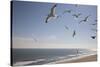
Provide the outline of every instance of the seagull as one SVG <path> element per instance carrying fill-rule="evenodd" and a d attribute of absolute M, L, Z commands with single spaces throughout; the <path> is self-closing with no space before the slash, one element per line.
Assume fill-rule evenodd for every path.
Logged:
<path fill-rule="evenodd" d="M 73 11 L 71 10 L 66 10 L 62 13 L 64 14 L 67 13 L 71 13 Z"/>
<path fill-rule="evenodd" d="M 66 25 L 65 28 L 66 29 L 68 30 L 69 29 Z"/>
<path fill-rule="evenodd" d="M 51 19 L 49 18 L 54 18 L 54 17 L 58 18 L 58 16 L 56 16 L 55 11 L 56 6 L 57 8 L 57 4 L 55 4 L 51 9 L 51 10 L 47 17 L 46 16 L 46 20 L 45 23 L 49 23 L 47 22 Z"/>
<path fill-rule="evenodd" d="M 97 37 L 95 36 L 91 36 L 92 39 L 95 39 Z"/>
<path fill-rule="evenodd" d="M 33 38 L 34 42 L 35 42 L 39 41 L 35 38 Z"/>
<path fill-rule="evenodd" d="M 77 18 L 81 15 L 83 14 L 79 13 L 78 14 L 74 14 L 71 16 L 75 16 L 73 17 Z"/>
<path fill-rule="evenodd" d="M 78 23 L 80 24 L 82 22 L 87 22 L 90 15 L 87 16 L 82 20 Z"/>
<path fill-rule="evenodd" d="M 93 23 L 95 24 L 90 24 L 93 25 L 97 25 L 97 23 Z"/>
<path fill-rule="evenodd" d="M 74 29 L 72 37 L 73 35 L 73 38 L 76 34 L 76 31 Z"/>
<path fill-rule="evenodd" d="M 81 15 L 83 14 L 79 13 L 77 14 L 76 14 L 71 15 L 77 18 Z"/>
<path fill-rule="evenodd" d="M 38 41 L 34 34 L 32 34 L 32 35 L 34 42 L 37 42 Z"/>

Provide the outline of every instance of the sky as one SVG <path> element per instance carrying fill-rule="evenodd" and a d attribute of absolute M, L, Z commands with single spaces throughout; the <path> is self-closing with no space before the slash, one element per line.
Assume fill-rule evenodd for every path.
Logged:
<path fill-rule="evenodd" d="M 50 10 L 54 4 L 55 3 L 49 3 L 37 2 L 33 2 L 17 1 L 13 1 L 13 13 L 12 30 L 12 42 L 13 48 L 83 48 L 96 49 L 97 47 L 97 37 L 96 39 L 92 39 L 91 36 L 96 35 L 95 31 L 90 30 L 98 28 L 95 26 L 90 25 L 97 22 L 94 21 L 97 19 L 97 6 L 91 5 L 80 5 L 77 7 L 73 4 L 57 4 L 56 10 L 56 14 L 61 17 L 58 17 L 60 18 L 50 20 L 48 23 L 45 23 L 45 20 L 47 16 L 50 12 Z M 78 23 L 82 20 L 89 15 L 90 15 L 87 22 L 83 22 L 80 24 Z M 81 13 L 80 17 L 76 19 L 76 18 L 71 15 L 75 14 L 79 14 L 77 13 Z M 72 10 L 72 12 L 71 13 L 67 13 L 63 14 L 63 12 L 66 10 Z M 74 38 L 72 36 L 74 29 L 76 32 L 76 34 Z M 66 25 L 69 29 L 68 31 L 65 27 Z"/>

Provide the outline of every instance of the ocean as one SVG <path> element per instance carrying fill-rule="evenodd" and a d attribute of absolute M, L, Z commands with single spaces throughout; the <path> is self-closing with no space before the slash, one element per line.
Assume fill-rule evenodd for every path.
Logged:
<path fill-rule="evenodd" d="M 34 65 L 40 65 L 45 64 L 56 61 L 63 59 L 67 59 L 68 57 L 68 59 L 74 57 L 76 57 L 80 55 L 88 54 L 93 53 L 93 51 L 86 49 L 12 49 L 12 59 L 11 63 L 16 66 L 16 65 L 20 66 L 21 64 L 21 66 Z"/>

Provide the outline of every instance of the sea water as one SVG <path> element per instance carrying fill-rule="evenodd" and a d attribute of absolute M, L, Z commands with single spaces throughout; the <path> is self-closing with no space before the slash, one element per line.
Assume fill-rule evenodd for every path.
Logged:
<path fill-rule="evenodd" d="M 12 61 L 11 61 L 13 65 L 20 65 L 18 66 L 22 65 L 20 66 L 27 65 L 39 65 L 48 63 L 63 59 L 65 59 L 75 57 L 79 55 L 81 55 L 93 53 L 94 52 L 86 49 L 12 49 Z"/>

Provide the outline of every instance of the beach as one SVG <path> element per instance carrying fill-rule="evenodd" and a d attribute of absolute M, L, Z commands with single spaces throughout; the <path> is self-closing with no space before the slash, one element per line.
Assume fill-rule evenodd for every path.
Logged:
<path fill-rule="evenodd" d="M 54 63 L 57 63 L 55 64 L 67 63 L 73 63 L 86 62 L 90 62 L 97 61 L 97 54 L 93 55 L 92 55 L 80 57 L 74 58 L 70 60 L 69 58 L 69 60 L 65 59 Z"/>
<path fill-rule="evenodd" d="M 67 63 L 71 63 L 84 62 L 88 62 L 93 61 L 97 61 L 97 55 L 93 55 L 89 56 L 78 59 L 71 61 L 67 62 Z M 65 61 L 65 63 L 66 63 L 66 62 Z"/>
<path fill-rule="evenodd" d="M 83 62 L 87 62 L 96 61 L 97 59 L 97 51 L 86 49 L 79 49 L 78 54 L 76 54 L 76 49 L 13 49 L 14 54 L 13 52 L 14 58 L 13 66 L 23 66 L 32 65 L 36 65 L 51 64 L 55 64 L 68 63 L 72 63 Z"/>

